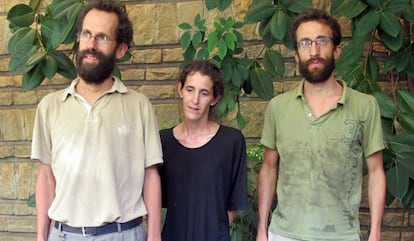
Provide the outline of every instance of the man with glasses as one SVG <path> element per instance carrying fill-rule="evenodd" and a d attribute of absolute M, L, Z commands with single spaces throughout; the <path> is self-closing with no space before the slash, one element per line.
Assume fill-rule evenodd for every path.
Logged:
<path fill-rule="evenodd" d="M 373 97 L 351 89 L 342 81 L 335 77 L 335 61 L 341 55 L 341 33 L 339 23 L 325 11 L 314 9 L 301 13 L 294 22 L 292 31 L 293 39 L 296 44 L 295 59 L 304 78 L 298 87 L 271 100 L 266 109 L 261 143 L 265 146 L 264 160 L 258 179 L 258 208 L 259 213 L 257 241 L 351 241 L 360 240 L 359 208 L 361 197 L 362 172 L 364 159 L 368 170 L 368 194 L 371 217 L 370 241 L 380 241 L 381 224 L 385 199 L 385 176 L 383 168 L 382 150 L 384 147 L 379 108 Z M 268 228 L 269 213 L 276 193 L 277 201 L 276 209 L 272 212 L 270 224 Z"/>
<path fill-rule="evenodd" d="M 113 241 L 136 241 L 153 240 L 160 241 L 161 211 L 161 199 L 160 180 L 156 166 L 162 162 L 162 154 L 157 125 L 153 109 L 147 97 L 133 90 L 128 90 L 122 82 L 112 75 L 116 59 L 122 58 L 132 42 L 133 30 L 124 6 L 114 1 L 100 0 L 90 2 L 80 15 L 77 24 L 79 49 L 76 54 L 76 66 L 79 77 L 66 89 L 47 95 L 38 105 L 34 127 L 31 158 L 41 161 L 36 186 L 36 200 L 38 229 L 38 241 L 76 240 Z M 147 216 L 147 230 L 144 229 L 143 216 Z"/>

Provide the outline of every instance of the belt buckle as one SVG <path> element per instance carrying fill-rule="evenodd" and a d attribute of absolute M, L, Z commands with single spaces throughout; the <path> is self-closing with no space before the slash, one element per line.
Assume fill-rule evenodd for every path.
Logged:
<path fill-rule="evenodd" d="M 86 233 L 86 231 L 85 227 L 80 228 L 82 229 L 82 235 L 85 237 L 93 236 L 93 234 L 90 234 Z"/>

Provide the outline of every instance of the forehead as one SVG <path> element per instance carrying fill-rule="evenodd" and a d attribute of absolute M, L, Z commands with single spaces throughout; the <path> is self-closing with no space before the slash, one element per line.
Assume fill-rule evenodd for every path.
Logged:
<path fill-rule="evenodd" d="M 321 36 L 332 37 L 332 31 L 330 27 L 326 24 L 316 21 L 308 21 L 310 22 L 305 22 L 299 25 L 299 26 L 296 32 L 297 38 L 297 40 L 303 39 L 305 38 L 314 39 Z"/>
<path fill-rule="evenodd" d="M 191 73 L 187 75 L 186 80 L 184 84 L 184 86 L 190 86 L 197 87 L 201 89 L 205 89 L 209 90 L 213 88 L 213 80 L 207 75 L 203 75 L 199 72 L 194 72 L 196 73 Z"/>
<path fill-rule="evenodd" d="M 88 30 L 93 33 L 104 33 L 112 35 L 114 34 L 118 24 L 118 18 L 116 14 L 114 13 L 102 11 L 95 9 L 91 9 L 85 16 L 82 26 L 82 30 Z"/>

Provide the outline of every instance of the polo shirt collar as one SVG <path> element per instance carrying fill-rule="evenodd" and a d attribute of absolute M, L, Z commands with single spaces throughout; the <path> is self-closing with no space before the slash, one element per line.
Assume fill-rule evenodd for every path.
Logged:
<path fill-rule="evenodd" d="M 112 77 L 114 80 L 113 87 L 104 94 L 117 92 L 123 94 L 123 93 L 127 93 L 128 89 L 127 88 L 117 77 L 113 76 Z M 65 89 L 64 93 L 63 91 L 62 101 L 65 101 L 68 97 L 70 95 L 75 96 L 76 92 L 75 88 L 77 84 L 80 80 L 80 78 L 78 77 L 72 81 L 69 87 Z"/>
<path fill-rule="evenodd" d="M 344 105 L 346 102 L 348 98 L 349 94 L 349 87 L 347 87 L 346 83 L 342 80 L 336 80 L 342 85 L 343 89 L 342 95 L 341 97 L 338 101 L 338 103 Z M 296 89 L 296 94 L 294 95 L 298 98 L 302 98 L 304 96 L 303 92 L 304 80 L 302 80 L 299 85 Z"/>

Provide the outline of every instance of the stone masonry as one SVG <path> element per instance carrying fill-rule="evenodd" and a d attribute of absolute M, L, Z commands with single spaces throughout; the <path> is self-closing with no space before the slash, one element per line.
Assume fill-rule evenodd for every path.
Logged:
<path fill-rule="evenodd" d="M 37 162 L 30 159 L 30 144 L 35 111 L 37 104 L 47 93 L 66 87 L 70 81 L 58 76 L 51 80 L 45 80 L 41 86 L 31 91 L 23 91 L 21 87 L 22 75 L 11 75 L 8 71 L 10 56 L 7 52 L 8 40 L 11 36 L 6 18 L 8 10 L 17 3 L 29 3 L 29 0 L 0 1 L 0 192 L 0 241 L 34 241 L 36 237 L 36 209 L 28 206 L 28 197 L 34 193 L 37 169 Z M 235 16 L 241 21 L 252 0 L 234 0 L 231 9 L 223 13 L 204 9 L 204 2 L 199 0 L 147 0 L 145 1 L 124 1 L 134 24 L 134 44 L 131 49 L 133 56 L 132 60 L 119 66 L 122 72 L 123 80 L 129 87 L 146 94 L 154 105 L 160 128 L 170 127 L 180 121 L 180 107 L 175 85 L 179 71 L 178 66 L 182 60 L 182 53 L 179 43 L 180 32 L 178 25 L 183 22 L 193 23 L 194 16 L 198 13 L 208 18 L 208 24 L 219 16 Z M 383 224 L 383 241 L 414 241 L 414 209 L 405 210 L 396 203 L 386 209 Z M 241 99 L 241 110 L 247 121 L 247 125 L 243 130 L 248 143 L 257 144 L 260 137 L 264 110 L 266 102 L 253 95 L 243 95 Z M 279 47 L 286 60 L 286 73 L 283 79 L 273 81 L 277 94 L 293 87 L 299 79 L 292 57 L 294 52 Z M 258 35 L 256 24 L 243 27 L 243 33 L 246 39 L 245 50 L 249 56 L 255 56 L 263 46 Z M 361 227 L 365 238 L 369 229 L 369 211 L 365 192 L 361 210 Z M 345 30 L 344 35 L 350 37 L 349 23 L 341 18 L 341 22 Z M 327 8 L 330 1 L 314 1 L 314 6 Z M 231 116 L 223 122 L 229 125 L 236 126 Z M 43 6 L 50 1 L 41 1 Z"/>

